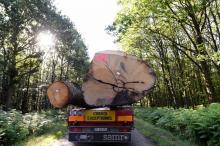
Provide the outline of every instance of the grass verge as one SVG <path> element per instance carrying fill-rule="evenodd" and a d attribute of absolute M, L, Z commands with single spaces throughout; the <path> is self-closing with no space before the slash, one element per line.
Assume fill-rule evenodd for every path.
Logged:
<path fill-rule="evenodd" d="M 137 118 L 135 120 L 135 127 L 145 136 L 151 139 L 156 146 L 195 146 L 187 142 L 181 140 L 177 137 L 173 135 L 169 132 L 165 130 L 158 128 L 151 124 L 141 119 Z"/>
<path fill-rule="evenodd" d="M 67 122 L 65 121 L 59 121 L 51 125 L 52 126 L 43 133 L 45 134 L 37 135 L 33 135 L 27 138 L 25 141 L 15 144 L 15 146 L 49 146 L 56 140 L 64 136 L 67 130 Z"/>

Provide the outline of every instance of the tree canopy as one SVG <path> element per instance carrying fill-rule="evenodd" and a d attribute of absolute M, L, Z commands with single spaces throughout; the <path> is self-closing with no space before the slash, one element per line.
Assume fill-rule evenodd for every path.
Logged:
<path fill-rule="evenodd" d="M 150 62 L 157 73 L 157 85 L 154 91 L 146 101 L 153 105 L 163 106 L 186 107 L 220 101 L 219 94 L 220 88 L 219 84 L 220 74 L 219 50 L 220 40 L 220 2 L 217 0 L 155 0 L 120 0 L 117 2 L 121 5 L 121 9 L 112 25 L 108 26 L 107 30 L 116 37 L 116 40 L 126 52 L 137 55 L 141 58 Z"/>
<path fill-rule="evenodd" d="M 1 0 L 0 3 L 0 85 L 0 103 L 4 109 L 13 108 L 21 109 L 24 112 L 40 109 L 49 105 L 45 95 L 46 88 L 48 84 L 54 81 L 63 79 L 75 82 L 80 83 L 88 65 L 88 60 L 87 49 L 80 35 L 69 18 L 57 11 L 51 0 Z M 48 31 L 56 37 L 55 45 L 50 47 L 51 48 L 40 49 L 37 40 L 38 34 L 44 31 Z"/>

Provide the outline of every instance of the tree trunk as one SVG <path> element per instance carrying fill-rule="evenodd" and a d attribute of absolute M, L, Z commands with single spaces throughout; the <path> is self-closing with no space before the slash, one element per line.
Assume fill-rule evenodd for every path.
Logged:
<path fill-rule="evenodd" d="M 2 94 L 3 100 L 3 106 L 4 104 L 3 109 L 6 110 L 7 110 L 11 108 L 11 99 L 14 94 L 15 90 L 15 86 L 16 82 L 15 78 L 17 74 L 17 72 L 14 61 L 13 61 L 7 73 L 9 74 L 7 74 L 8 76 L 8 83 L 7 83 L 4 85 Z"/>
<path fill-rule="evenodd" d="M 29 73 L 27 81 L 26 90 L 24 93 L 25 93 L 23 97 L 22 98 L 22 109 L 21 107 L 22 113 L 26 113 L 29 112 L 29 105 L 28 107 L 29 101 L 29 93 L 30 79 L 30 75 Z"/>
<path fill-rule="evenodd" d="M 208 96 L 208 99 L 210 103 L 212 102 L 216 102 L 218 101 L 216 97 L 215 89 L 213 85 L 213 83 L 211 79 L 211 75 L 209 67 L 206 61 L 202 61 L 201 63 L 202 69 L 203 67 L 203 72 L 202 72 L 205 82 L 206 88 L 206 92 Z"/>

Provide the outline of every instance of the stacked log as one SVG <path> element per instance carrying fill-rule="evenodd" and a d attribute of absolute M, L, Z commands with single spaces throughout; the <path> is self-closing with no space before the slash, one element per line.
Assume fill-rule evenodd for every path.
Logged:
<path fill-rule="evenodd" d="M 73 84 L 69 82 L 61 81 L 56 81 L 48 87 L 47 92 L 48 97 L 50 102 L 54 107 L 61 108 L 69 104 L 70 104 L 81 107 L 85 107 L 87 106 L 83 98 L 82 91 Z"/>
<path fill-rule="evenodd" d="M 101 107 L 106 106 L 111 107 L 124 105 L 128 105 L 136 102 L 146 95 L 153 87 L 155 83 L 156 77 L 154 72 L 152 68 L 145 62 L 141 60 L 134 56 L 128 55 L 120 51 L 103 51 L 95 54 L 90 66 L 89 70 L 82 85 L 82 89 L 77 89 L 72 85 L 66 82 L 61 81 L 53 83 L 48 89 L 48 96 L 52 104 L 57 107 L 62 107 L 68 104 L 71 104 L 82 107 Z"/>

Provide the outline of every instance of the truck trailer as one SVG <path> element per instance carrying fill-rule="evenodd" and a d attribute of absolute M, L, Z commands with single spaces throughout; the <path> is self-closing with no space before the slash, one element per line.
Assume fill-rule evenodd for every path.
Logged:
<path fill-rule="evenodd" d="M 84 109 L 73 109 L 69 110 L 68 119 L 68 121 L 69 141 L 80 142 L 115 142 L 126 143 L 131 142 L 131 132 L 134 126 L 134 115 L 133 108 L 129 106 L 128 107 L 106 108 Z"/>

